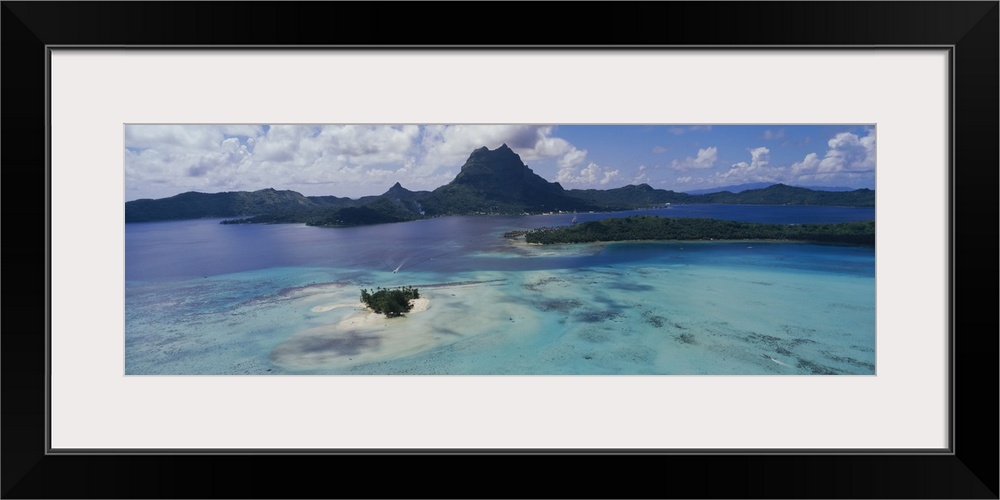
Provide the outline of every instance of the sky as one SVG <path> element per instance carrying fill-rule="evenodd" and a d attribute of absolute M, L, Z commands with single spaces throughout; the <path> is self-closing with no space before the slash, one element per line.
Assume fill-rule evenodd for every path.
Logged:
<path fill-rule="evenodd" d="M 268 188 L 297 191 L 307 196 L 330 195 L 353 198 L 384 193 L 396 182 L 411 190 L 432 190 L 453 180 L 473 150 L 484 146 L 491 150 L 507 143 L 536 174 L 567 189 L 607 189 L 645 183 L 653 187 L 681 192 L 761 182 L 817 187 L 875 188 L 875 127 L 870 125 L 361 125 L 146 125 L 126 124 L 124 160 L 126 200 L 169 197 L 184 192 L 253 191 Z"/>

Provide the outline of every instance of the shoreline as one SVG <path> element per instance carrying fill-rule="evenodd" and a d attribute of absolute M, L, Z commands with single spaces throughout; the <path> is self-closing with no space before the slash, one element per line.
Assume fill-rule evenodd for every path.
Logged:
<path fill-rule="evenodd" d="M 787 242 L 830 243 L 875 247 L 875 221 L 860 221 L 841 223 L 799 224 L 753 223 L 709 218 L 666 218 L 648 215 L 620 218 L 602 219 L 577 225 L 534 229 L 523 234 L 524 242 L 546 244 L 634 241 L 772 242 Z"/>
<path fill-rule="evenodd" d="M 380 361 L 418 352 L 432 346 L 426 336 L 421 334 L 400 336 L 392 329 L 385 331 L 391 326 L 402 326 L 408 323 L 402 320 L 411 314 L 425 312 L 431 308 L 429 298 L 413 299 L 411 311 L 397 318 L 389 318 L 384 314 L 376 313 L 360 302 L 333 304 L 311 308 L 312 312 L 324 312 L 345 308 L 355 308 L 352 312 L 338 322 L 308 329 L 300 332 L 275 348 L 270 355 L 271 362 L 285 369 L 294 371 L 337 368 L 342 368 L 363 363 Z M 415 326 L 419 328 L 420 319 Z"/>
<path fill-rule="evenodd" d="M 629 240 L 599 240 L 584 242 L 546 243 L 534 243 L 521 240 L 524 245 L 536 247 L 545 247 L 563 245 L 585 245 L 604 244 L 627 243 L 683 243 L 687 244 L 710 243 L 782 243 L 805 244 L 824 245 L 845 246 L 870 247 L 874 248 L 875 245 L 864 244 L 860 243 L 826 242 L 821 241 L 794 239 L 759 239 L 755 240 L 745 239 L 695 239 L 691 240 L 673 239 L 633 239 Z"/>
<path fill-rule="evenodd" d="M 367 311 L 368 315 L 389 319 L 383 314 L 374 312 L 367 306 L 360 302 L 345 304 L 344 303 L 323 305 L 310 308 L 310 312 L 318 313 L 327 312 L 338 309 L 347 308 L 354 308 L 360 311 Z M 412 306 L 410 311 L 400 317 L 404 317 L 408 314 L 426 311 L 430 307 L 430 303 L 429 299 L 425 297 L 410 300 Z"/>
<path fill-rule="evenodd" d="M 695 244 L 730 243 L 786 244 L 804 244 L 838 246 L 863 247 L 875 248 L 875 245 L 855 243 L 831 242 L 825 242 L 809 240 L 789 239 L 785 240 L 779 239 L 702 239 L 683 240 L 679 239 L 641 239 L 619 240 L 599 240 L 584 242 L 546 243 L 539 243 L 527 242 L 523 237 L 507 238 L 511 245 L 534 248 L 544 248 L 549 247 L 554 248 L 578 245 L 607 245 L 621 243 L 672 243 Z"/>

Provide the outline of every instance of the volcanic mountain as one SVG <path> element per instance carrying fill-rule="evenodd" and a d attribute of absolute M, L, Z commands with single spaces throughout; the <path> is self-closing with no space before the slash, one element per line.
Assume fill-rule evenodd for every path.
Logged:
<path fill-rule="evenodd" d="M 589 209 L 593 208 L 592 204 L 569 195 L 558 182 L 551 183 L 534 173 L 511 148 L 505 144 L 494 150 L 484 147 L 474 150 L 453 181 L 435 190 L 426 198 L 421 201 L 429 214 L 510 213 Z"/>

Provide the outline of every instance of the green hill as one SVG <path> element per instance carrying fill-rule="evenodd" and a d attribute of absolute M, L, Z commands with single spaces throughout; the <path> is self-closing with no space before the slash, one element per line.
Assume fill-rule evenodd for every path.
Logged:
<path fill-rule="evenodd" d="M 524 235 L 527 242 L 543 244 L 658 240 L 754 240 L 801 241 L 868 245 L 875 246 L 875 221 L 823 224 L 764 224 L 711 219 L 681 218 L 666 218 L 651 216 L 632 216 L 634 217 L 604 219 L 565 227 L 531 230 Z"/>
<path fill-rule="evenodd" d="M 585 201 L 597 207 L 603 211 L 611 211 L 647 208 L 663 205 L 667 203 L 689 203 L 693 196 L 672 191 L 655 189 L 646 184 L 640 184 L 605 190 L 590 189 L 586 190 L 567 190 L 568 195 Z"/>
<path fill-rule="evenodd" d="M 297 192 L 288 190 L 280 191 L 269 188 L 251 192 L 233 192 L 211 193 L 188 192 L 161 199 L 141 199 L 125 203 L 125 222 L 139 222 L 169 220 L 205 218 L 238 217 L 278 213 L 292 213 L 311 209 L 353 205 L 353 200 L 331 196 L 315 197 L 306 197 Z"/>
<path fill-rule="evenodd" d="M 776 184 L 766 188 L 743 191 L 739 193 L 723 192 L 700 195 L 691 195 L 693 201 L 687 203 L 749 204 L 760 205 L 809 205 L 875 207 L 875 191 L 868 189 L 860 189 L 846 192 L 820 191 L 805 188 L 788 186 L 783 184 Z"/>

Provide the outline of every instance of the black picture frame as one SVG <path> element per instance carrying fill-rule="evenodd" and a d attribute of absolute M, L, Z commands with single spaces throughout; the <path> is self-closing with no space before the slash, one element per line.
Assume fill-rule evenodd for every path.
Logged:
<path fill-rule="evenodd" d="M 7 238 L 2 251 L 10 269 L 44 270 L 44 275 L 9 281 L 2 349 L 2 494 L 4 498 L 168 498 L 437 497 L 886 498 L 998 498 L 997 316 L 994 309 L 973 307 L 971 300 L 996 293 L 998 131 L 999 2 L 776 2 L 554 3 L 549 8 L 572 10 L 572 18 L 549 17 L 534 3 L 386 3 L 256 2 L 2 2 L 3 125 Z M 47 130 L 47 47 L 170 46 L 204 47 L 389 45 L 398 46 L 563 46 L 571 39 L 574 46 L 730 46 L 951 47 L 952 74 L 951 261 L 952 446 L 949 453 L 923 454 L 786 454 L 474 453 L 360 453 L 355 455 L 222 453 L 52 455 L 47 452 L 47 357 L 49 260 Z M 360 479 L 375 468 L 385 479 L 375 483 Z M 572 19 L 576 27 L 560 34 L 557 28 Z M 310 475 L 316 468 L 331 471 L 329 478 Z M 572 478 L 558 472 L 570 466 Z"/>

